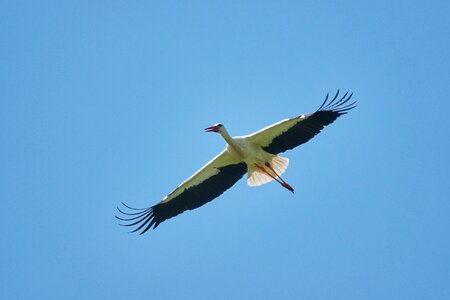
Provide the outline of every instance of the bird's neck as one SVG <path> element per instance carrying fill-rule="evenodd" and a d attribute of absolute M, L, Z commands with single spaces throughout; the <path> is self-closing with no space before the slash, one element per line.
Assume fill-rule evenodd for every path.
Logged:
<path fill-rule="evenodd" d="M 237 151 L 239 152 L 239 147 L 236 142 L 229 134 L 226 130 L 224 130 L 220 132 L 220 134 L 228 144 L 229 145 Z"/>

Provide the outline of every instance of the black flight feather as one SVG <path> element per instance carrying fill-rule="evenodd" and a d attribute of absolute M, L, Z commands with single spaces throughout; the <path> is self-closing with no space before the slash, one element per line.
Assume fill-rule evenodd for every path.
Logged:
<path fill-rule="evenodd" d="M 355 107 L 356 102 L 348 103 L 353 94 L 346 93 L 340 98 L 338 98 L 339 94 L 339 89 L 331 101 L 327 102 L 329 96 L 328 93 L 323 103 L 316 112 L 305 116 L 305 119 L 302 119 L 303 115 L 298 117 L 299 121 L 293 126 L 274 138 L 270 144 L 262 148 L 266 151 L 273 154 L 277 154 L 294 148 L 307 142 L 320 132 L 324 127 L 332 123 L 340 116 L 345 114 L 350 110 Z"/>
<path fill-rule="evenodd" d="M 245 163 L 239 163 L 218 168 L 219 173 L 208 178 L 199 184 L 186 189 L 180 194 L 166 202 L 161 202 L 151 207 L 143 209 L 138 209 L 127 206 L 125 203 L 122 203 L 125 207 L 134 212 L 126 212 L 118 207 L 118 211 L 125 216 L 121 217 L 115 216 L 118 219 L 127 223 L 121 226 L 138 226 L 132 232 L 142 231 L 139 234 L 143 234 L 151 228 L 155 229 L 159 224 L 187 210 L 191 210 L 199 207 L 213 200 L 235 184 L 247 171 L 247 167 Z"/>

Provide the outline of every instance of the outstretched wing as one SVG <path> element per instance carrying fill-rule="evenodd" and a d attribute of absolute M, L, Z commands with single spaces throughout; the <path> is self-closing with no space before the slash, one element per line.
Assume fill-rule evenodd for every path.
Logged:
<path fill-rule="evenodd" d="M 332 123 L 340 116 L 347 113 L 351 109 L 355 107 L 356 102 L 348 103 L 353 94 L 346 93 L 338 100 L 339 89 L 334 98 L 328 102 L 328 93 L 323 103 L 316 112 L 306 115 L 302 115 L 292 118 L 283 120 L 260 130 L 248 136 L 251 141 L 261 146 L 266 151 L 273 154 L 277 154 L 296 147 L 307 142 L 320 132 L 324 127 Z"/>
<path fill-rule="evenodd" d="M 126 216 L 124 217 L 115 217 L 127 223 L 122 226 L 137 226 L 132 232 L 140 231 L 141 235 L 151 228 L 155 229 L 160 223 L 185 211 L 195 209 L 216 198 L 236 183 L 247 171 L 246 163 L 236 160 L 226 149 L 222 152 L 180 185 L 171 193 L 164 198 L 161 202 L 151 207 L 143 209 L 132 208 L 123 203 L 121 204 L 133 212 L 126 212 L 118 208 L 119 212 Z"/>

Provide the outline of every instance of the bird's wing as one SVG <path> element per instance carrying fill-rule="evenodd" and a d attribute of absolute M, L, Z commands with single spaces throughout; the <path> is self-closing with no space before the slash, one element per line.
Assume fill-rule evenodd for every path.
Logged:
<path fill-rule="evenodd" d="M 339 90 L 334 98 L 328 102 L 328 93 L 323 103 L 316 112 L 306 115 L 302 115 L 292 118 L 283 120 L 260 130 L 248 136 L 250 141 L 259 145 L 266 151 L 273 154 L 277 154 L 294 148 L 308 141 L 316 135 L 327 125 L 331 124 L 340 116 L 347 113 L 350 109 L 354 108 L 356 102 L 348 103 L 352 96 L 352 94 L 345 93 L 344 97 L 338 98 Z"/>
<path fill-rule="evenodd" d="M 126 216 L 117 218 L 128 223 L 123 226 L 137 226 L 132 232 L 141 231 L 140 233 L 143 234 L 152 227 L 156 228 L 160 223 L 185 211 L 195 209 L 216 198 L 236 183 L 247 171 L 247 167 L 245 163 L 235 158 L 225 149 L 193 175 L 178 186 L 173 192 L 168 195 L 159 203 L 149 208 L 141 209 L 132 208 L 124 204 L 129 209 L 133 210 L 133 212 L 126 212 L 118 208 L 118 210 Z"/>

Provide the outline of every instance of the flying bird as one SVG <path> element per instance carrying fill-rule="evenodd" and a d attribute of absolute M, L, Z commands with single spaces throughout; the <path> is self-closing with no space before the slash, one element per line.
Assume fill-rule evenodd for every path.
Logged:
<path fill-rule="evenodd" d="M 348 92 L 339 98 L 339 89 L 333 99 L 329 100 L 329 94 L 315 113 L 304 114 L 278 122 L 251 134 L 243 136 L 231 137 L 223 125 L 219 123 L 205 129 L 206 132 L 214 132 L 220 134 L 227 143 L 226 148 L 219 154 L 165 197 L 159 203 L 148 208 L 139 209 L 131 207 L 122 202 L 126 209 L 117 208 L 123 216 L 117 218 L 126 223 L 119 225 L 135 227 L 131 232 L 145 233 L 151 228 L 155 229 L 161 223 L 187 210 L 193 210 L 213 200 L 232 186 L 247 173 L 247 185 L 252 186 L 258 186 L 275 180 L 284 188 L 293 193 L 294 189 L 281 176 L 285 171 L 289 162 L 287 158 L 277 155 L 309 141 L 325 127 L 333 122 L 340 116 L 345 114 L 356 106 L 356 102 L 349 102 L 353 94 Z"/>

